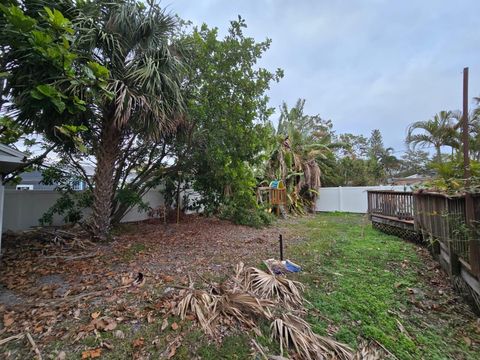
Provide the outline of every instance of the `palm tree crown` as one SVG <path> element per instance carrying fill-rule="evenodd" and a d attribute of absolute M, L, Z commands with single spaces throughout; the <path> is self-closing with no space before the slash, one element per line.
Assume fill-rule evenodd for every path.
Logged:
<path fill-rule="evenodd" d="M 417 121 L 410 125 L 408 129 L 406 142 L 414 148 L 417 146 L 425 147 L 431 145 L 435 148 L 438 160 L 441 161 L 441 146 L 450 146 L 453 148 L 458 147 L 458 143 L 456 139 L 456 135 L 455 126 L 453 122 L 455 115 L 453 111 L 442 111 L 437 114 L 435 114 L 433 118 L 425 121 Z M 420 133 L 414 133 L 418 130 L 424 130 Z"/>

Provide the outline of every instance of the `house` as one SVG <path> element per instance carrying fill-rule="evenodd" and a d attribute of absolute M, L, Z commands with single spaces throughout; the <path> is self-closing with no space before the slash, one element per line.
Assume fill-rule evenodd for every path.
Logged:
<path fill-rule="evenodd" d="M 20 190 L 50 191 L 56 190 L 59 184 L 43 184 L 43 175 L 41 170 L 37 170 L 30 172 L 25 172 L 20 174 L 21 181 L 17 185 L 13 185 L 10 187 Z M 87 184 L 82 180 L 74 179 L 72 176 L 71 185 L 73 190 L 81 191 L 87 189 Z"/>
<path fill-rule="evenodd" d="M 419 185 L 427 181 L 431 180 L 431 176 L 425 175 L 414 174 L 406 177 L 393 178 L 389 179 L 388 183 L 389 185 L 400 186 L 408 186 Z"/>
<path fill-rule="evenodd" d="M 0 144 L 0 174 L 1 178 L 0 185 L 0 252 L 1 250 L 1 239 L 3 219 L 4 188 L 3 183 L 3 176 L 14 171 L 19 168 L 24 164 L 27 155 L 3 144 Z"/>

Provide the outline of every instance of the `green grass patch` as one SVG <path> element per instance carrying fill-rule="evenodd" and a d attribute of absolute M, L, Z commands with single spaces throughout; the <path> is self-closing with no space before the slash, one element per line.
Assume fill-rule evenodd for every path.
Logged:
<path fill-rule="evenodd" d="M 291 247 L 289 257 L 303 265 L 304 271 L 297 278 L 307 285 L 306 297 L 322 315 L 317 317 L 312 310 L 308 320 L 316 332 L 325 334 L 328 325 L 335 328 L 335 336 L 337 340 L 347 343 L 356 349 L 359 339 L 374 339 L 383 345 L 400 359 L 479 359 L 479 349 L 466 344 L 463 340 L 461 327 L 456 326 L 458 314 L 429 311 L 418 311 L 410 300 L 409 289 L 417 289 L 420 295 L 432 291 L 431 287 L 419 274 L 423 267 L 423 263 L 413 244 L 392 236 L 386 235 L 373 229 L 365 217 L 352 214 L 333 213 L 335 214 L 320 214 L 313 217 L 304 218 L 289 226 L 294 233 L 305 238 L 305 242 Z M 469 336 L 480 340 L 478 333 Z"/>

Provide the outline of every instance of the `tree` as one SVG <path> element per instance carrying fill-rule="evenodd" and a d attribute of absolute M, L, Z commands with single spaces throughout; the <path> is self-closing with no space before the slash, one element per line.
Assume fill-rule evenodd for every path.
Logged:
<path fill-rule="evenodd" d="M 428 167 L 430 160 L 428 152 L 423 151 L 419 150 L 408 149 L 402 157 L 399 175 L 404 177 L 416 174 L 425 175 L 429 172 L 429 167 Z"/>
<path fill-rule="evenodd" d="M 442 161 L 441 150 L 442 146 L 449 146 L 453 148 L 458 148 L 458 144 L 455 127 L 453 120 L 455 117 L 455 113 L 451 111 L 441 111 L 429 120 L 415 122 L 409 126 L 406 141 L 406 143 L 414 148 L 417 146 L 425 147 L 430 145 L 434 147 L 436 152 L 436 161 L 441 163 Z M 414 133 L 418 130 L 423 131 L 420 133 Z"/>
<path fill-rule="evenodd" d="M 273 72 L 257 66 L 257 62 L 270 46 L 270 39 L 258 42 L 244 34 L 246 23 L 240 16 L 237 21 L 232 21 L 225 37 L 219 38 L 218 29 L 209 27 L 205 24 L 200 27 L 195 27 L 191 33 L 188 28 L 181 37 L 183 41 L 190 44 L 192 55 L 188 64 L 188 71 L 183 88 L 187 111 L 185 130 L 174 145 L 174 157 L 178 163 L 182 174 L 171 173 L 172 182 L 190 182 L 194 189 L 202 195 L 198 205 L 203 206 L 204 212 L 219 214 L 238 222 L 259 225 L 257 221 L 261 221 L 257 215 L 263 215 L 263 211 L 259 212 L 256 202 L 254 189 L 256 182 L 253 171 L 254 167 L 261 163 L 265 148 L 269 140 L 269 117 L 273 111 L 268 105 L 267 91 L 271 83 L 279 80 L 283 74 L 281 70 Z M 171 190 L 175 192 L 176 186 L 170 186 Z M 168 198 L 173 198 L 173 194 L 167 194 Z"/>
<path fill-rule="evenodd" d="M 324 120 L 318 115 L 310 115 L 304 114 L 305 100 L 299 99 L 294 107 L 289 109 L 286 103 L 281 104 L 279 122 L 276 134 L 276 145 L 272 149 L 266 170 L 266 177 L 270 179 L 282 179 L 286 185 L 287 189 L 290 210 L 299 213 L 303 213 L 304 209 L 312 210 L 321 184 L 322 171 L 327 174 L 330 182 L 334 176 L 330 170 L 335 163 L 333 150 L 338 145 L 333 141 L 334 137 L 332 129 L 332 124 L 330 120 Z"/>
<path fill-rule="evenodd" d="M 8 63 L 14 64 L 9 81 L 9 89 L 18 110 L 18 120 L 32 126 L 38 131 L 44 133 L 49 141 L 58 142 L 58 128 L 63 129 L 62 137 L 75 138 L 79 129 L 84 138 L 88 138 L 92 146 L 91 153 L 96 159 L 93 194 L 93 213 L 91 224 L 94 235 L 101 240 L 107 237 L 110 225 L 113 201 L 115 194 L 115 167 L 124 165 L 121 159 L 122 144 L 134 134 L 141 134 L 145 138 L 159 139 L 162 135 L 175 132 L 183 117 L 182 110 L 181 82 L 183 78 L 182 53 L 173 37 L 178 21 L 163 11 L 155 2 L 149 2 L 147 6 L 142 1 L 126 0 L 111 1 L 105 0 L 94 2 L 74 2 L 64 1 L 54 4 L 72 16 L 70 21 L 58 10 L 47 10 L 47 16 L 42 14 L 40 20 L 45 21 L 56 31 L 62 30 L 65 34 L 57 42 L 58 54 L 33 53 L 36 58 L 46 58 L 39 65 L 29 58 L 27 44 L 32 41 L 42 44 L 52 42 L 51 38 L 32 32 L 33 25 L 17 29 L 19 36 L 28 37 L 20 46 L 14 40 L 7 44 Z M 26 13 L 33 13 L 38 2 L 25 2 L 26 14 L 18 7 L 13 7 L 16 14 L 21 12 L 31 24 L 41 23 Z M 59 66 L 45 72 L 45 76 L 33 81 L 30 73 L 40 73 L 53 63 Z M 28 103 L 32 97 L 37 100 L 34 110 Z M 15 91 L 21 82 L 23 92 Z M 69 51 L 65 54 L 61 44 Z M 63 140 L 61 146 L 68 149 Z M 11 20 L 9 27 L 16 26 Z"/>

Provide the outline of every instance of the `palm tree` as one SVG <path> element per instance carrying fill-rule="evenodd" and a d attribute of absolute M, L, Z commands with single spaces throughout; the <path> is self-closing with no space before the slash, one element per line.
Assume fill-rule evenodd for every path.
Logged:
<path fill-rule="evenodd" d="M 331 122 L 322 120 L 319 115 L 312 116 L 304 114 L 304 108 L 305 100 L 299 99 L 294 107 L 289 109 L 284 102 L 280 109 L 281 113 L 276 134 L 276 144 L 268 161 L 266 173 L 269 178 L 279 178 L 283 180 L 287 188 L 290 210 L 302 214 L 304 208 L 313 209 L 321 183 L 321 170 L 319 164 L 321 160 L 332 154 L 331 147 L 335 145 L 331 143 L 330 129 Z"/>
<path fill-rule="evenodd" d="M 107 88 L 111 95 L 96 99 L 95 108 L 93 112 L 98 134 L 98 143 L 94 151 L 97 163 L 94 178 L 92 228 L 94 235 L 101 240 L 108 236 L 112 207 L 112 200 L 115 194 L 113 177 L 123 137 L 130 131 L 139 132 L 149 136 L 156 137 L 176 130 L 182 111 L 182 98 L 180 90 L 182 66 L 178 49 L 173 41 L 173 34 L 177 26 L 176 18 L 167 14 L 154 2 L 145 3 L 132 0 L 116 1 L 103 0 L 99 2 L 78 3 L 78 13 L 73 20 L 78 35 L 74 43 L 83 53 L 108 69 L 109 77 Z"/>
<path fill-rule="evenodd" d="M 455 113 L 451 111 L 441 111 L 429 120 L 415 122 L 409 126 L 407 134 L 406 143 L 414 148 L 417 146 L 425 147 L 431 145 L 435 148 L 437 161 L 442 162 L 441 155 L 441 146 L 451 146 L 452 148 L 458 148 L 458 143 L 456 135 L 455 124 L 452 122 L 455 117 Z M 418 130 L 423 130 L 423 133 L 413 133 Z"/>

